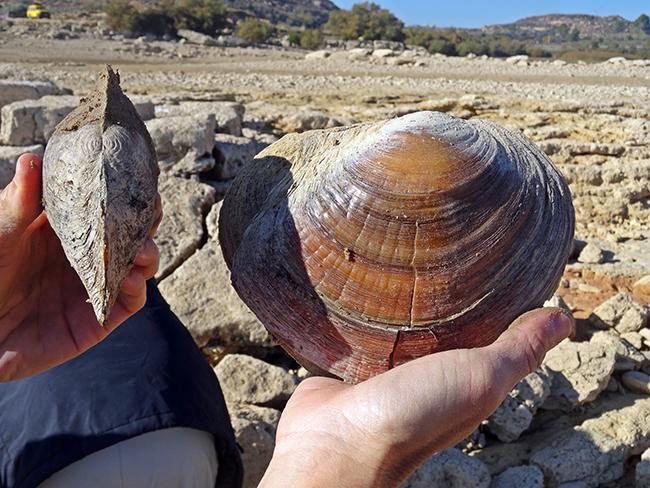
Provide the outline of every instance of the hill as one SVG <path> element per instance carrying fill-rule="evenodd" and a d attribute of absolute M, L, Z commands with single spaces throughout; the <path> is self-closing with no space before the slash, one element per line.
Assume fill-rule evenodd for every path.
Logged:
<path fill-rule="evenodd" d="M 327 22 L 330 12 L 339 9 L 334 3 L 328 0 L 227 0 L 226 2 L 231 10 L 236 13 L 239 12 L 268 20 L 275 24 L 280 23 L 296 26 L 320 27 Z"/>
<path fill-rule="evenodd" d="M 647 35 L 646 29 L 650 26 L 645 26 L 642 18 L 632 21 L 626 19 L 620 16 L 599 16 L 580 14 L 549 14 L 524 18 L 509 24 L 490 25 L 483 27 L 482 31 L 488 34 L 495 34 L 506 35 L 514 39 L 527 40 L 531 39 L 554 38 L 561 40 L 594 39 L 598 38 L 609 39 L 632 37 L 643 37 Z"/>
<path fill-rule="evenodd" d="M 327 22 L 330 11 L 339 9 L 331 0 L 223 0 L 234 17 L 240 17 L 248 15 L 261 19 L 265 19 L 275 24 L 281 23 L 294 26 L 320 27 Z M 54 12 L 85 13 L 91 11 L 100 11 L 110 2 L 106 0 L 95 0 L 91 2 L 78 0 L 52 0 L 43 3 Z M 153 0 L 134 0 L 132 4 L 142 6 L 152 6 L 161 2 Z"/>

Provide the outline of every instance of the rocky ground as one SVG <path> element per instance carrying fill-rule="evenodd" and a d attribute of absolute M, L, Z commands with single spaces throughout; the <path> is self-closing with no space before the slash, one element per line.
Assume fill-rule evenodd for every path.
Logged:
<path fill-rule="evenodd" d="M 110 62 L 120 69 L 124 87 L 135 103 L 155 142 L 162 170 L 160 188 L 166 212 L 157 239 L 163 256 L 158 277 L 161 291 L 210 359 L 224 389 L 246 468 L 246 486 L 255 486 L 270 459 L 278 417 L 289 396 L 307 373 L 282 352 L 232 290 L 217 238 L 219 204 L 240 168 L 254 163 L 253 155 L 285 133 L 385 118 L 420 110 L 438 110 L 466 118 L 486 118 L 520 130 L 536 142 L 562 170 L 572 190 L 577 218 L 575 249 L 553 302 L 568 307 L 578 320 L 577 334 L 550 353 L 541 368 L 519 383 L 496 413 L 462 444 L 430 458 L 403 486 L 498 487 L 650 487 L 650 226 L 650 61 L 617 60 L 591 65 L 525 59 L 449 58 L 391 46 L 354 47 L 310 53 L 278 48 L 236 48 L 207 45 L 198 37 L 184 42 L 121 38 L 91 19 L 83 22 L 0 22 L 0 188 L 11 178 L 16 156 L 25 151 L 41 152 L 55 125 L 91 87 L 100 63 Z"/>

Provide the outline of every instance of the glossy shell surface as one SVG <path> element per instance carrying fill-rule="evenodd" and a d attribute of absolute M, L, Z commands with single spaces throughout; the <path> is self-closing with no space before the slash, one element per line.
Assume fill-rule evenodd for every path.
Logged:
<path fill-rule="evenodd" d="M 575 223 L 570 193 L 561 175 L 545 155 L 523 136 L 483 120 L 467 121 L 435 112 L 421 112 L 384 122 L 289 135 L 261 152 L 246 173 L 240 175 L 226 198 L 220 215 L 220 238 L 235 289 L 282 346 L 307 368 L 356 382 L 428 353 L 454 348 L 476 347 L 490 343 L 520 314 L 543 303 L 555 291 L 570 250 Z"/>

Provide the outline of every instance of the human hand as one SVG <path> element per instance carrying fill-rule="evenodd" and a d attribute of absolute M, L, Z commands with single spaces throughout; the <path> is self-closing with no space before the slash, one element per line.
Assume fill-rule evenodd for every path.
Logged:
<path fill-rule="evenodd" d="M 418 466 L 436 452 L 454 445 L 471 433 L 481 421 L 493 413 L 517 382 L 540 366 L 545 353 L 569 335 L 574 322 L 559 309 L 545 307 L 520 316 L 494 344 L 480 348 L 445 351 L 417 359 L 354 386 L 330 378 L 314 377 L 302 382 L 289 401 L 283 413 L 278 427 L 273 458 L 261 483 L 261 487 L 311 487 L 348 486 L 358 488 L 396 486 Z"/>
<path fill-rule="evenodd" d="M 103 339 L 116 327 L 144 306 L 146 298 L 146 280 L 153 277 L 158 267 L 159 252 L 152 238 L 162 217 L 160 197 L 156 205 L 156 221 L 129 274 L 125 279 L 106 326 L 102 327 L 96 319 L 85 288 L 65 256 L 59 240 L 50 226 L 42 207 L 41 198 L 42 161 L 35 154 L 26 154 L 17 159 L 15 179 L 0 193 L 0 381 L 14 380 L 41 372 L 80 354 Z"/>

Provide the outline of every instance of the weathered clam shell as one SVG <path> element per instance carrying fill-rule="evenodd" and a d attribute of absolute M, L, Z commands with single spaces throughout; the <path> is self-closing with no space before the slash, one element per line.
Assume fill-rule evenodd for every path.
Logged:
<path fill-rule="evenodd" d="M 104 325 L 115 302 L 123 280 L 130 270 L 140 248 L 145 241 L 154 220 L 158 170 L 156 155 L 150 136 L 131 102 L 122 92 L 119 85 L 119 76 L 108 66 L 100 75 L 94 92 L 88 97 L 58 125 L 45 150 L 43 169 L 43 202 L 50 224 L 60 240 L 65 254 L 86 288 L 99 323 Z"/>
<path fill-rule="evenodd" d="M 435 112 L 420 112 L 385 122 L 288 135 L 260 153 L 251 168 L 239 176 L 225 199 L 220 218 L 220 238 L 236 291 L 284 348 L 306 367 L 356 382 L 428 353 L 454 348 L 478 347 L 493 342 L 509 323 L 525 311 L 541 305 L 556 289 L 571 247 L 575 216 L 568 187 L 554 165 L 525 137 L 483 120 L 467 121 Z"/>

